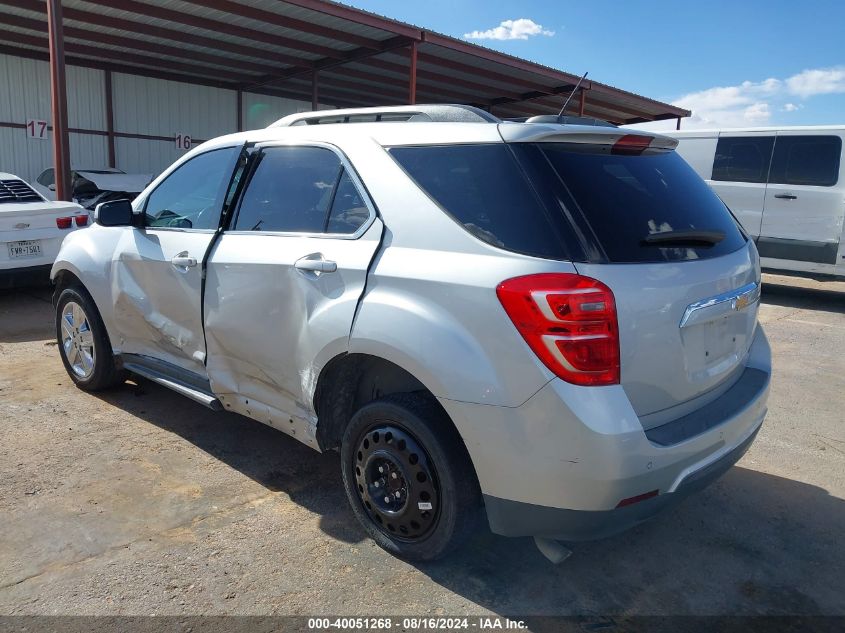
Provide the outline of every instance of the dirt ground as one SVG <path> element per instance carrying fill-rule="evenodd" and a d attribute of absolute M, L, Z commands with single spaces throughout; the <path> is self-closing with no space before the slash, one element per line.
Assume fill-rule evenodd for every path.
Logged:
<path fill-rule="evenodd" d="M 64 372 L 54 343 L 49 289 L 0 292 L 0 614 L 295 614 L 299 615 L 636 614 L 844 614 L 845 510 L 845 284 L 766 275 L 761 317 L 773 348 L 775 368 L 768 418 L 754 445 L 740 463 L 713 486 L 651 522 L 610 540 L 578 545 L 569 561 L 555 568 L 541 556 L 530 539 L 506 539 L 484 532 L 448 561 L 414 566 L 393 558 L 366 539 L 347 506 L 340 482 L 338 457 L 319 454 L 280 433 L 234 414 L 216 413 L 144 380 L 98 396 L 76 390 Z"/>

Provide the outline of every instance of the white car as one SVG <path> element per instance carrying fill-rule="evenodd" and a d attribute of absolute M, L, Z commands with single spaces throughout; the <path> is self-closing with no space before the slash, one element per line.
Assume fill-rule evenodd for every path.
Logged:
<path fill-rule="evenodd" d="M 26 182 L 15 175 L 0 172 L 0 288 L 48 282 L 50 270 L 65 236 L 75 230 L 88 226 L 90 215 L 77 203 L 47 201 Z"/>

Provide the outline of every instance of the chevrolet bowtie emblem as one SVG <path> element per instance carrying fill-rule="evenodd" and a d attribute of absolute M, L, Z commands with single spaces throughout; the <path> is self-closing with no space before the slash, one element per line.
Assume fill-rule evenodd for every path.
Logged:
<path fill-rule="evenodd" d="M 31 224 L 22 222 L 17 224 L 13 227 L 16 229 L 25 229 L 30 227 L 30 225 Z"/>
<path fill-rule="evenodd" d="M 750 302 L 750 298 L 748 294 L 739 296 L 735 299 L 734 310 L 741 310 L 748 306 Z"/>

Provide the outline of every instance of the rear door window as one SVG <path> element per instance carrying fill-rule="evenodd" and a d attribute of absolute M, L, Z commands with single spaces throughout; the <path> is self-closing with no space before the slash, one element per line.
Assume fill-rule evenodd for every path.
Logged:
<path fill-rule="evenodd" d="M 775 184 L 826 186 L 834 186 L 838 180 L 842 143 L 841 138 L 837 136 L 779 136 L 776 141 L 769 182 Z"/>
<path fill-rule="evenodd" d="M 750 137 L 720 137 L 717 144 L 712 174 L 712 180 L 721 181 L 758 183 L 765 183 L 768 176 L 775 136 L 752 136 Z"/>
<path fill-rule="evenodd" d="M 323 233 L 334 191 L 341 172 L 340 158 L 329 149 L 318 147 L 268 147 L 255 159 L 259 162 L 254 168 L 241 200 L 234 226 L 234 230 L 306 233 Z"/>

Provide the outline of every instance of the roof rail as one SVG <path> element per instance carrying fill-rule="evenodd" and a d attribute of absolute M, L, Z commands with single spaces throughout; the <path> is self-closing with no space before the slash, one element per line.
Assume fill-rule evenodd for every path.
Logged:
<path fill-rule="evenodd" d="M 293 114 L 284 117 L 267 127 L 285 127 L 301 125 L 372 122 L 460 122 L 501 123 L 500 119 L 483 110 L 472 106 L 456 104 L 427 104 L 423 105 L 392 106 L 326 110 Z"/>
<path fill-rule="evenodd" d="M 536 115 L 538 116 L 505 119 L 506 121 L 524 123 L 545 123 L 569 125 L 581 125 L 605 127 L 617 127 L 616 125 L 603 120 L 590 117 L 585 117 L 569 115 Z"/>

